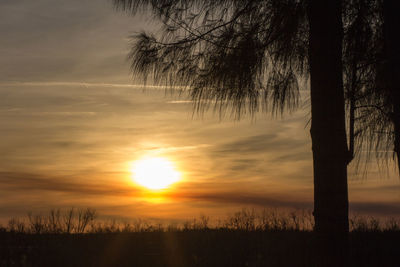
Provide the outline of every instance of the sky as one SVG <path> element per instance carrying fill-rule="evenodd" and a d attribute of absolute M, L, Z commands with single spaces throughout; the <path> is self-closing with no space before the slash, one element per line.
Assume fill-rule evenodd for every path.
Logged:
<path fill-rule="evenodd" d="M 116 11 L 109 0 L 1 0 L 0 5 L 0 121 L 0 224 L 12 217 L 24 216 L 29 212 L 45 212 L 53 208 L 94 207 L 102 216 L 125 219 L 136 218 L 183 220 L 205 214 L 211 217 L 221 217 L 243 208 L 287 209 L 291 210 L 312 209 L 313 189 L 311 144 L 309 134 L 309 109 L 308 92 L 306 88 L 301 92 L 301 104 L 297 111 L 279 116 L 261 113 L 238 120 L 229 115 L 222 117 L 211 110 L 202 114 L 195 114 L 188 98 L 168 93 L 163 87 L 150 86 L 144 87 L 142 81 L 133 79 L 126 59 L 130 44 L 128 37 L 143 30 L 155 29 L 156 25 L 147 14 L 139 14 L 135 17 Z M 351 213 L 387 217 L 400 215 L 400 181 L 389 161 L 388 171 L 380 171 L 376 164 L 370 164 L 367 176 L 363 174 L 363 166 L 357 171 L 354 162 L 349 169 L 349 196 Z M 132 169 L 136 161 L 146 157 L 162 157 L 170 161 L 181 175 L 181 180 L 165 190 L 155 192 L 145 189 L 134 182 Z"/>

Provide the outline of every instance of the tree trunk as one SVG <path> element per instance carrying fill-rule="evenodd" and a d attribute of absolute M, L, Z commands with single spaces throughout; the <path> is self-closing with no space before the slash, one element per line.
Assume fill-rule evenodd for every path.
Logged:
<path fill-rule="evenodd" d="M 342 48 L 343 30 L 341 14 L 342 8 L 341 0 L 309 0 L 308 16 L 310 28 L 309 47 L 310 80 L 311 88 L 311 114 L 312 118 L 311 131 L 313 158 L 314 182 L 314 207 L 315 229 L 317 240 L 317 266 L 347 266 L 348 234 L 349 229 L 348 220 L 348 199 L 347 176 L 347 165 L 349 154 L 346 136 L 344 94 L 342 74 Z"/>

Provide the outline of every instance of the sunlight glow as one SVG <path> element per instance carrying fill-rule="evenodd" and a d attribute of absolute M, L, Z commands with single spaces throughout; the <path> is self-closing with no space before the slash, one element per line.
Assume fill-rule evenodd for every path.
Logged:
<path fill-rule="evenodd" d="M 144 158 L 140 160 L 135 161 L 133 165 L 132 172 L 134 181 L 138 184 L 149 189 L 156 190 L 164 189 L 168 187 L 172 184 L 180 180 L 181 176 L 179 172 L 175 170 L 173 164 L 168 160 L 164 158 L 158 157 L 151 157 L 149 158 Z"/>

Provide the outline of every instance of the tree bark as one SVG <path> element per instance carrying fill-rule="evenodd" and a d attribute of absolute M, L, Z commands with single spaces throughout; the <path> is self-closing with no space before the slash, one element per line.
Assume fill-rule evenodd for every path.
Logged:
<path fill-rule="evenodd" d="M 348 222 L 348 199 L 347 176 L 347 165 L 349 153 L 347 145 L 345 122 L 345 110 L 342 71 L 342 50 L 343 28 L 341 15 L 342 11 L 342 4 L 340 0 L 309 0 L 308 15 L 310 29 L 309 48 L 310 81 L 311 89 L 311 113 L 312 119 L 311 128 L 314 180 L 314 208 L 315 230 L 317 238 L 317 266 L 347 266 L 348 236 L 349 227 Z"/>

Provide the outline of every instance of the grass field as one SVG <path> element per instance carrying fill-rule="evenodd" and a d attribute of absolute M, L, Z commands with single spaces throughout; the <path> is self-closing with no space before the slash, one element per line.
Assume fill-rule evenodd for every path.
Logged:
<path fill-rule="evenodd" d="M 299 217 L 294 218 L 287 214 L 280 216 L 269 214 L 268 220 L 262 225 L 261 215 L 251 211 L 243 210 L 227 218 L 219 225 L 209 226 L 207 217 L 172 226 L 153 225 L 142 222 L 133 224 L 119 224 L 115 222 L 97 222 L 92 216 L 83 231 L 78 232 L 79 218 L 76 211 L 68 233 L 65 227 L 68 216 L 60 214 L 59 230 L 50 224 L 51 215 L 38 217 L 30 216 L 31 220 L 24 223 L 20 220 L 10 220 L 9 225 L 0 231 L 0 266 L 7 266 L 169 266 L 173 267 L 178 266 L 314 266 L 315 237 L 312 231 L 296 221 L 305 223 L 307 219 Z M 390 220 L 384 223 L 374 219 L 357 218 L 352 220 L 352 230 L 349 241 L 350 266 L 400 266 L 400 232 L 396 221 Z M 42 222 L 41 231 L 33 223 Z"/>

